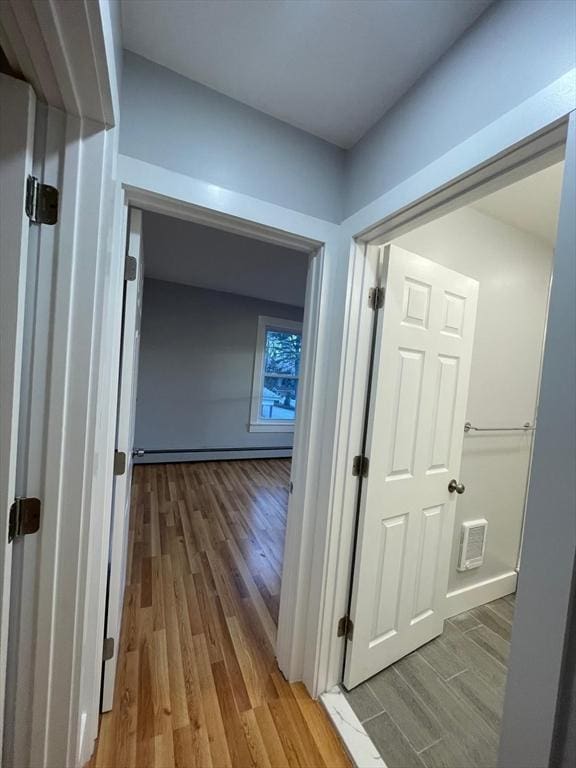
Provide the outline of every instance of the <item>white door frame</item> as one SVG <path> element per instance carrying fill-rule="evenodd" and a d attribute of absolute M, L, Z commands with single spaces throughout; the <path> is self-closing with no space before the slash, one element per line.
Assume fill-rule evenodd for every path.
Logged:
<path fill-rule="evenodd" d="M 111 182 L 116 161 L 118 104 L 111 8 L 110 3 L 36 3 L 32 0 L 6 0 L 0 4 L 0 42 L 12 69 L 33 87 L 42 110 L 48 110 L 35 163 L 43 172 L 45 181 L 60 188 L 59 222 L 51 229 L 41 225 L 33 238 L 38 290 L 28 317 L 32 342 L 29 351 L 30 435 L 25 467 L 19 462 L 27 492 L 41 498 L 43 513 L 39 533 L 22 541 L 21 606 L 14 658 L 11 706 L 15 737 L 8 760 L 20 765 L 84 765 L 97 733 L 101 659 L 106 566 L 109 529 L 101 496 L 106 494 L 109 450 L 105 417 L 111 388 L 101 365 L 100 346 L 107 333 L 108 317 L 102 309 L 111 275 L 109 233 L 112 213 Z"/>
<path fill-rule="evenodd" d="M 119 363 L 117 420 L 116 425 L 116 451 L 121 451 L 125 457 L 124 471 L 114 477 L 114 488 L 112 498 L 110 545 L 110 566 L 108 572 L 107 604 L 105 636 L 113 640 L 114 652 L 104 663 L 102 690 L 102 712 L 112 709 L 117 666 L 128 551 L 128 537 L 132 482 L 134 422 L 135 417 L 141 309 L 144 269 L 142 250 L 142 211 L 133 207 L 128 214 L 128 222 L 122 221 L 126 255 L 134 258 L 137 264 L 135 279 L 131 281 L 123 280 L 123 302 L 121 338 L 122 349 Z"/>
<path fill-rule="evenodd" d="M 367 304 L 368 290 L 377 283 L 378 246 L 393 239 L 410 230 L 460 207 L 552 162 L 550 153 L 557 152 L 560 160 L 566 138 L 568 121 L 566 117 L 544 127 L 531 137 L 525 137 L 522 127 L 517 125 L 522 139 L 506 151 L 500 152 L 415 199 L 395 207 L 401 195 L 394 195 L 391 212 L 380 220 L 368 224 L 374 212 L 363 209 L 342 224 L 342 229 L 349 234 L 351 246 L 346 303 L 346 327 L 343 340 L 336 435 L 331 508 L 329 513 L 339 530 L 327 547 L 334 547 L 325 564 L 330 576 L 327 580 L 327 588 L 334 607 L 323 626 L 324 639 L 318 640 L 321 651 L 321 677 L 325 682 L 325 690 L 329 690 L 340 681 L 343 655 L 343 642 L 332 630 L 347 611 L 358 486 L 358 481 L 349 471 L 354 456 L 359 453 L 362 442 L 372 331 L 372 313 Z"/>
<path fill-rule="evenodd" d="M 328 371 L 326 350 L 332 339 L 333 329 L 331 291 L 332 270 L 326 254 L 334 252 L 337 225 L 332 224 L 236 193 L 226 193 L 208 184 L 120 155 L 119 169 L 120 201 L 115 220 L 123 221 L 130 206 L 200 223 L 309 253 L 312 257 L 308 273 L 303 324 L 303 355 L 299 405 L 295 427 L 292 472 L 293 491 L 289 500 L 276 653 L 280 668 L 289 680 L 304 680 L 313 693 L 319 692 L 316 680 L 304 674 L 304 659 L 311 656 L 307 619 L 311 603 L 309 588 L 313 563 L 312 552 L 316 545 L 321 548 L 322 534 L 316 530 L 316 509 L 321 479 L 320 474 L 323 446 L 323 431 Z M 123 258 L 124 242 L 120 233 L 115 242 L 116 258 Z"/>
<path fill-rule="evenodd" d="M 15 498 L 21 495 L 18 460 L 23 451 L 20 443 L 20 421 L 25 412 L 21 404 L 26 386 L 26 376 L 22 374 L 25 355 L 27 281 L 28 277 L 30 224 L 25 209 L 28 176 L 32 173 L 35 126 L 36 98 L 30 85 L 1 73 L 0 82 L 4 110 L 9 106 L 14 108 L 14 114 L 4 112 L 0 126 L 0 165 L 2 176 L 0 191 L 0 530 L 0 758 L 3 753 L 4 718 L 7 675 L 9 626 L 14 619 L 11 602 L 13 547 L 7 536 L 11 506 Z"/>
<path fill-rule="evenodd" d="M 334 495 L 333 518 L 340 521 L 339 537 L 336 541 L 332 573 L 330 592 L 337 610 L 332 612 L 326 642 L 320 642 L 325 654 L 325 676 L 329 688 L 341 680 L 344 644 L 333 632 L 339 618 L 347 612 L 351 573 L 353 565 L 353 545 L 359 482 L 349 471 L 354 455 L 359 453 L 363 435 L 373 319 L 367 301 L 368 290 L 377 284 L 377 258 L 378 246 L 514 181 L 560 160 L 563 154 L 569 127 L 576 134 L 576 113 L 572 112 L 482 163 L 412 202 L 402 206 L 378 222 L 367 226 L 362 226 L 366 220 L 366 208 L 341 225 L 351 234 L 353 246 L 348 277 L 347 302 L 347 326 L 343 346 L 335 466 L 333 481 L 338 490 Z M 563 638 L 568 614 L 571 568 L 574 561 L 574 530 L 565 528 L 571 554 L 564 563 L 565 578 L 562 593 L 555 607 L 557 624 Z M 554 720 L 558 678 L 554 677 L 548 684 L 548 720 L 540 729 L 549 739 L 539 751 L 550 749 Z M 558 639 L 548 665 L 558 676 L 562 659 L 563 644 Z M 518 697 L 509 689 L 507 702 L 508 723 L 522 729 L 514 720 Z M 545 428 L 539 415 L 540 432 Z M 566 182 L 563 193 L 564 199 L 568 194 Z"/>

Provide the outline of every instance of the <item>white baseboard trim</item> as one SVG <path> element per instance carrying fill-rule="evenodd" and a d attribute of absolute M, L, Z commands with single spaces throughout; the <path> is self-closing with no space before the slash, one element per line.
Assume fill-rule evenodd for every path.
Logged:
<path fill-rule="evenodd" d="M 449 618 L 458 614 L 502 597 L 515 591 L 517 580 L 517 571 L 511 571 L 481 582 L 469 585 L 450 592 L 446 595 L 444 618 Z"/>
<path fill-rule="evenodd" d="M 387 768 L 386 764 L 378 752 L 371 739 L 339 687 L 336 686 L 330 690 L 320 695 L 320 701 L 339 735 L 352 761 L 357 768 Z"/>

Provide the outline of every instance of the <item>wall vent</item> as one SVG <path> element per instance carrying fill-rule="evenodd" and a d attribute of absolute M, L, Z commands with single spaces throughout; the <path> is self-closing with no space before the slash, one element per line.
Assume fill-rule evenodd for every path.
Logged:
<path fill-rule="evenodd" d="M 460 554 L 458 568 L 459 571 L 464 571 L 479 567 L 483 564 L 486 540 L 488 521 L 484 519 L 469 521 L 462 523 L 462 528 Z"/>

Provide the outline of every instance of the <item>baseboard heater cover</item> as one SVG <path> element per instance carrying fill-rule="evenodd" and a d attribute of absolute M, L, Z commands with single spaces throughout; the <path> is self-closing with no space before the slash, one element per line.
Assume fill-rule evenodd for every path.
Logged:
<path fill-rule="evenodd" d="M 203 453 L 245 452 L 264 451 L 282 451 L 293 450 L 293 446 L 258 446 L 256 447 L 220 447 L 214 448 L 210 447 L 204 448 L 193 448 L 185 449 L 181 448 L 173 449 L 133 449 L 133 457 L 141 457 L 154 454 Z"/>

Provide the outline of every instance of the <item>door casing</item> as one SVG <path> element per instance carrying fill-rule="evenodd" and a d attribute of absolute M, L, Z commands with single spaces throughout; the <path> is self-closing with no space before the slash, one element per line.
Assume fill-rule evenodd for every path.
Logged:
<path fill-rule="evenodd" d="M 141 313 L 144 273 L 142 238 L 142 210 L 130 209 L 129 216 L 126 255 L 135 259 L 137 265 L 135 281 L 124 280 L 124 298 L 123 302 L 118 405 L 118 413 L 116 429 L 116 450 L 125 453 L 124 471 L 114 477 L 114 487 L 112 504 L 110 560 L 107 595 L 105 636 L 113 641 L 112 657 L 104 660 L 102 700 L 102 712 L 112 708 L 117 663 L 119 654 L 120 632 L 127 563 L 129 518 L 130 514 L 133 460 L 133 444 L 136 404 L 136 390 L 138 367 Z"/>
<path fill-rule="evenodd" d="M 302 377 L 294 437 L 292 472 L 293 491 L 290 496 L 280 600 L 279 625 L 276 650 L 279 665 L 287 679 L 302 680 L 303 657 L 311 651 L 305 647 L 308 638 L 307 633 L 308 593 L 310 560 L 303 566 L 303 549 L 307 549 L 314 534 L 315 500 L 318 493 L 318 473 L 314 469 L 320 460 L 321 450 L 318 437 L 323 421 L 325 371 L 319 369 L 317 361 L 322 359 L 330 330 L 330 303 L 326 301 L 328 274 L 325 251 L 333 249 L 336 226 L 315 220 L 283 210 L 265 210 L 277 207 L 254 205 L 246 208 L 247 218 L 232 216 L 216 208 L 201 205 L 197 191 L 193 188 L 191 198 L 180 190 L 180 198 L 172 198 L 166 194 L 166 173 L 121 156 L 119 167 L 120 180 L 115 219 L 119 222 L 126 221 L 129 206 L 195 222 L 281 245 L 310 254 L 303 323 Z M 125 230 L 119 226 L 116 233 L 114 248 L 117 257 L 124 253 Z M 112 547 L 121 552 L 126 542 L 114 544 L 114 531 Z M 121 317 L 117 314 L 115 334 L 119 336 Z M 317 689 L 315 681 L 309 678 L 306 682 L 311 690 Z M 116 285 L 117 302 L 121 289 Z M 168 179 L 169 185 L 173 190 L 173 179 Z"/>
<path fill-rule="evenodd" d="M 3 105 L 0 128 L 0 169 L 2 173 L 2 185 L 0 189 L 0 259 L 0 374 L 0 662 L 0 760 L 2 759 L 5 704 L 7 687 L 9 631 L 13 632 L 14 616 L 14 604 L 11 598 L 14 540 L 10 542 L 7 537 L 11 507 L 15 498 L 27 492 L 20 485 L 20 460 L 22 454 L 20 421 L 25 414 L 23 393 L 27 392 L 27 377 L 22 375 L 25 356 L 24 341 L 26 333 L 30 223 L 25 210 L 27 180 L 33 169 L 36 99 L 32 88 L 27 84 L 5 74 L 0 74 L 0 82 Z M 7 106 L 13 108 L 15 114 L 8 114 Z"/>
<path fill-rule="evenodd" d="M 576 131 L 576 112 L 552 123 L 452 180 L 393 212 L 376 224 L 364 227 L 368 207 L 344 223 L 354 242 L 349 271 L 347 302 L 350 321 L 342 362 L 342 376 L 347 386 L 341 387 L 336 464 L 340 469 L 342 490 L 335 501 L 338 510 L 332 514 L 340 521 L 338 544 L 333 557 L 338 566 L 334 571 L 330 592 L 336 611 L 332 615 L 333 627 L 348 610 L 354 559 L 354 547 L 359 481 L 348 471 L 354 454 L 361 452 L 364 429 L 364 409 L 369 383 L 369 366 L 373 321 L 366 300 L 369 289 L 378 283 L 378 247 L 411 230 L 562 159 L 569 129 Z M 341 680 L 345 642 L 333 632 L 328 633 L 326 644 L 322 643 L 328 691 L 332 689 L 332 681 Z M 551 666 L 560 667 L 563 647 L 557 644 L 549 659 Z M 566 628 L 567 614 L 559 600 L 558 623 Z M 549 716 L 543 728 L 551 739 L 554 726 L 553 716 Z M 564 588 L 569 591 L 569 578 Z"/>
<path fill-rule="evenodd" d="M 411 204 L 396 208 L 389 216 L 370 226 L 365 226 L 365 216 L 359 214 L 344 222 L 352 240 L 346 301 L 348 324 L 343 347 L 341 365 L 340 397 L 336 438 L 333 504 L 331 516 L 338 528 L 331 545 L 330 558 L 325 564 L 328 574 L 326 590 L 331 600 L 332 611 L 326 618 L 318 639 L 321 670 L 319 674 L 327 691 L 340 682 L 344 655 L 344 643 L 334 630 L 341 616 L 347 615 L 349 605 L 358 507 L 359 480 L 350 471 L 354 456 L 362 451 L 365 428 L 365 405 L 368 394 L 371 349 L 373 329 L 373 313 L 367 302 L 368 291 L 379 282 L 378 262 L 380 246 L 411 230 L 560 160 L 563 155 L 569 120 L 565 118 L 520 141 L 506 152 L 501 152 L 449 182 L 416 199 Z"/>

